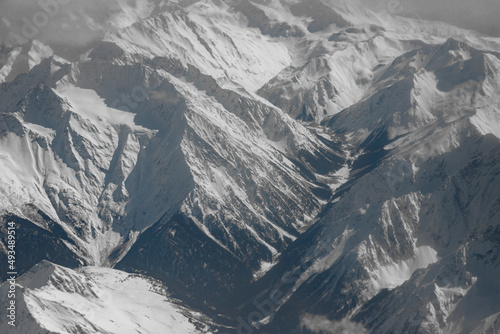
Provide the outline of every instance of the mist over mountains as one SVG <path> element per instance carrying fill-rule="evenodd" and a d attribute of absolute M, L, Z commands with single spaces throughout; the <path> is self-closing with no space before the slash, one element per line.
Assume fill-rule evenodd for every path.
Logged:
<path fill-rule="evenodd" d="M 418 17 L 429 20 L 442 21 L 464 28 L 475 30 L 489 36 L 500 36 L 500 24 L 497 19 L 497 14 L 500 13 L 500 2 L 493 0 L 484 0 L 472 2 L 467 0 L 404 0 L 400 1 L 396 0 L 391 1 L 381 0 L 362 0 L 364 5 L 377 10 L 388 10 L 394 13 Z"/>
<path fill-rule="evenodd" d="M 0 332 L 5 333 L 306 333 L 497 333 L 500 329 L 500 39 L 450 24 L 372 10 L 360 2 L 308 0 L 178 1 L 146 0 L 82 2 L 49 0 L 38 2 L 5 2 L 1 4 L 0 96 L 0 263 L 10 263 L 15 241 L 15 279 L 1 271 Z M 9 310 L 12 290 L 15 294 L 15 315 Z M 14 317 L 16 327 L 2 320 Z"/>

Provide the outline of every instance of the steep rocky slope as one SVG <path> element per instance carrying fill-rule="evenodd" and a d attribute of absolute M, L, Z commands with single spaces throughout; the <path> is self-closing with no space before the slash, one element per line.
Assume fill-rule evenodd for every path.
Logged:
<path fill-rule="evenodd" d="M 499 331 L 498 276 L 500 105 L 500 41 L 450 26 L 375 13 L 345 1 L 159 1 L 109 1 L 106 15 L 93 18 L 87 43 L 74 45 L 51 39 L 47 31 L 73 17 L 88 23 L 94 10 L 75 4 L 65 7 L 35 39 L 21 43 L 6 43 L 0 50 L 0 158 L 1 260 L 6 258 L 6 225 L 13 221 L 17 226 L 20 285 L 24 302 L 20 329 L 45 331 L 120 332 L 115 323 L 135 304 L 133 296 L 116 297 L 121 302 L 104 306 L 94 284 L 123 295 L 129 278 L 145 292 L 147 277 L 158 279 L 183 306 L 171 299 L 158 303 L 158 312 L 171 314 L 181 329 L 148 314 L 139 300 L 140 315 L 129 326 L 141 332 L 213 332 L 304 333 L 339 330 L 380 333 L 475 333 Z M 113 310 L 109 317 L 88 317 L 82 310 L 63 303 L 70 289 L 94 311 Z M 213 321 L 187 309 L 186 305 L 213 317 Z M 147 276 L 132 276 L 106 267 Z M 64 287 L 53 282 L 69 281 Z"/>

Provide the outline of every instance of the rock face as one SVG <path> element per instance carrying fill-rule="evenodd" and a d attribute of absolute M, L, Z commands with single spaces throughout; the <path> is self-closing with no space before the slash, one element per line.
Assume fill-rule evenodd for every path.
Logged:
<path fill-rule="evenodd" d="M 337 330 L 380 333 L 490 333 L 499 330 L 500 298 L 498 257 L 500 166 L 500 41 L 441 24 L 391 17 L 338 1 L 135 1 L 110 3 L 103 34 L 84 45 L 63 47 L 40 32 L 39 39 L 0 48 L 0 183 L 1 235 L 0 260 L 7 258 L 7 223 L 15 222 L 18 241 L 19 268 L 24 332 L 121 332 L 113 324 L 137 302 L 139 310 L 145 306 L 131 296 L 121 296 L 104 308 L 116 310 L 107 317 L 92 317 L 62 302 L 70 292 L 99 314 L 104 302 L 94 288 L 121 282 L 110 294 L 126 292 L 128 279 L 148 291 L 146 275 L 158 280 L 183 306 L 168 300 L 157 305 L 176 320 L 148 325 L 145 312 L 129 325 L 140 332 L 198 333 L 203 332 L 305 333 Z M 63 9 L 52 25 L 68 16 L 88 19 L 88 8 L 73 5 Z M 211 321 L 187 307 L 212 316 Z M 117 269 L 146 276 L 129 276 Z M 68 328 L 63 326 L 65 319 L 73 319 Z"/>

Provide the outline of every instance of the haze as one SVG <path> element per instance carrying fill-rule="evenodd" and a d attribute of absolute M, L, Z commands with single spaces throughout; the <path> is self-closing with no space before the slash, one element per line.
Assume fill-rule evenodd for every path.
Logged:
<path fill-rule="evenodd" d="M 0 45 L 18 44 L 8 39 L 8 34 L 12 32 L 20 36 L 32 35 L 52 46 L 56 45 L 77 46 L 85 47 L 101 37 L 103 28 L 108 22 L 108 14 L 113 11 L 113 1 L 99 0 L 0 0 Z M 370 8 L 377 10 L 389 10 L 391 4 L 400 2 L 398 13 L 402 15 L 417 15 L 425 19 L 443 21 L 468 29 L 472 29 L 487 35 L 500 37 L 500 24 L 498 18 L 500 14 L 500 0 L 495 0 L 351 0 L 360 1 Z M 28 18 L 31 22 L 34 14 L 41 11 L 41 4 L 46 4 L 58 2 L 57 11 L 53 6 L 49 9 L 57 12 L 36 33 L 28 34 L 22 32 L 21 28 L 27 24 L 22 20 Z M 83 19 L 76 12 L 84 10 L 91 15 Z"/>
<path fill-rule="evenodd" d="M 500 21 L 498 18 L 500 15 L 500 0 L 400 0 L 401 15 L 418 15 L 425 19 L 440 21 L 446 22 L 463 28 L 475 30 L 486 35 L 500 37 Z M 388 10 L 391 5 L 397 4 L 398 0 L 362 0 L 362 2 L 373 9 L 380 10 Z"/>

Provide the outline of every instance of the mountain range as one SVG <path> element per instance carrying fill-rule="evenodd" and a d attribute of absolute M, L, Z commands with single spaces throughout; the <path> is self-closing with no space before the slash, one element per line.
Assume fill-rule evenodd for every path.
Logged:
<path fill-rule="evenodd" d="M 1 333 L 29 333 L 499 333 L 500 322 L 500 40 L 448 25 L 370 11 L 358 3 L 338 0 L 178 0 L 109 0 L 106 16 L 99 22 L 91 9 L 74 2 L 60 5 L 49 26 L 64 27 L 67 22 L 86 22 L 96 33 L 82 46 L 47 37 L 43 30 L 30 40 L 10 39 L 0 49 L 0 263 L 8 263 L 8 226 L 16 226 L 17 326 L 13 329 L 5 320 L 10 285 L 8 271 L 1 271 Z M 6 41 L 10 27 L 2 26 Z"/>

